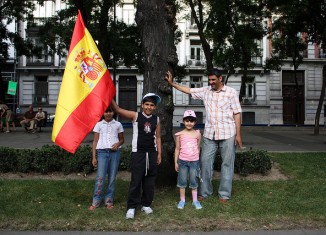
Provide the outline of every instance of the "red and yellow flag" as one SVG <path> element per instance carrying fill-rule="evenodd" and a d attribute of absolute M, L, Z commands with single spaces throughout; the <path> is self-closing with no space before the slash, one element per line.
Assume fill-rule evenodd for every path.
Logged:
<path fill-rule="evenodd" d="M 110 74 L 92 37 L 84 24 L 80 11 L 78 11 L 78 15 L 75 26 L 69 51 L 58 99 L 55 115 L 52 137 L 53 142 L 69 152 L 74 153 L 86 136 L 100 119 L 106 109 L 109 105 L 115 93 L 115 89 Z"/>

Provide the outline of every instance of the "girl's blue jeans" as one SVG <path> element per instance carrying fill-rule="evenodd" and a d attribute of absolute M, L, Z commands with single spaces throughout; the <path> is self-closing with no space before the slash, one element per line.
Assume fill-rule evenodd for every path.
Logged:
<path fill-rule="evenodd" d="M 234 172 L 234 168 L 235 152 L 236 148 L 235 143 L 235 136 L 231 137 L 231 138 L 223 140 L 211 140 L 207 138 L 203 138 L 201 155 L 200 162 L 202 181 L 199 185 L 199 195 L 205 198 L 213 194 L 212 178 L 213 176 L 213 166 L 214 162 L 218 149 L 220 149 L 222 159 L 221 172 L 220 184 L 218 193 L 220 198 L 227 199 L 231 199 L 232 184 L 232 180 Z"/>
<path fill-rule="evenodd" d="M 103 197 L 106 206 L 108 202 L 113 203 L 115 188 L 115 180 L 119 165 L 120 157 L 120 150 L 114 151 L 107 149 L 97 149 L 97 174 L 96 176 L 94 192 L 92 205 L 98 207 L 100 204 Z M 108 175 L 107 189 L 104 197 L 104 190 L 106 175 Z"/>
<path fill-rule="evenodd" d="M 178 160 L 179 171 L 178 174 L 177 187 L 182 188 L 186 188 L 188 179 L 189 179 L 189 188 L 193 189 L 197 189 L 198 187 L 199 167 L 199 161 L 186 161 L 179 159 Z"/>

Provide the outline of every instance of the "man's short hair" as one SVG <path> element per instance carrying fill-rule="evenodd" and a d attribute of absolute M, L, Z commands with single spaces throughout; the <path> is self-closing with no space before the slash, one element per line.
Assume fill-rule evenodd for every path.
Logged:
<path fill-rule="evenodd" d="M 222 76 L 222 72 L 218 69 L 216 68 L 214 68 L 207 71 L 207 76 L 211 76 L 214 75 L 218 77 Z"/>

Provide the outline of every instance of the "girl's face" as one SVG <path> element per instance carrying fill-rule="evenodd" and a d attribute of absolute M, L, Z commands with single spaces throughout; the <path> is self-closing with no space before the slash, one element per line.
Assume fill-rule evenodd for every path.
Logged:
<path fill-rule="evenodd" d="M 183 122 L 185 126 L 186 129 L 188 130 L 192 130 L 196 123 L 196 121 L 192 119 L 188 119 L 186 118 Z"/>
<path fill-rule="evenodd" d="M 109 122 L 109 121 L 113 120 L 114 112 L 112 111 L 106 111 L 106 113 L 105 111 L 103 115 L 104 117 L 105 121 Z"/>
<path fill-rule="evenodd" d="M 156 105 L 154 103 L 147 101 L 143 103 L 142 106 L 143 112 L 147 115 L 151 115 L 156 108 Z"/>

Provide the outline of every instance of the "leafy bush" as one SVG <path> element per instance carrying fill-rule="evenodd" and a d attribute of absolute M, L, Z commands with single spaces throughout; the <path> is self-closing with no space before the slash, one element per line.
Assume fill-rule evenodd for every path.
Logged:
<path fill-rule="evenodd" d="M 65 174 L 78 173 L 88 174 L 94 171 L 92 164 L 92 150 L 90 145 L 83 145 L 78 148 L 75 154 L 72 154 L 55 145 L 46 145 L 41 148 L 35 149 L 16 149 L 5 147 L 0 147 L 0 172 L 23 172 L 21 173 L 35 172 L 45 174 L 57 171 Z M 264 175 L 268 173 L 272 166 L 272 162 L 267 152 L 262 150 L 250 150 L 248 151 L 236 153 L 235 165 L 234 170 L 242 176 L 246 176 L 253 173 L 260 173 Z M 120 163 L 119 170 L 130 170 L 131 152 L 131 145 L 127 145 L 121 148 Z M 218 152 L 214 165 L 214 169 L 220 171 L 222 159 Z"/>
<path fill-rule="evenodd" d="M 88 174 L 92 172 L 93 171 L 92 162 L 92 148 L 88 145 L 81 145 L 74 154 L 65 155 L 63 169 L 63 173 L 67 174 L 75 172 L 83 172 L 84 174 Z"/>
<path fill-rule="evenodd" d="M 17 163 L 14 170 L 12 171 L 16 172 L 20 172 L 25 173 L 31 172 L 34 170 L 32 166 L 34 156 L 33 152 L 35 151 L 28 149 L 20 149 L 22 150 L 18 150 Z"/>
<path fill-rule="evenodd" d="M 272 161 L 267 151 L 263 150 L 248 150 L 250 151 L 241 152 L 237 152 L 236 154 L 234 166 L 234 172 L 239 174 L 243 176 L 248 176 L 249 174 L 258 173 L 265 175 L 267 174 L 269 170 L 271 170 L 272 165 Z M 220 153 L 218 153 L 214 164 L 214 168 L 218 171 L 222 170 L 221 169 L 221 167 L 222 159 Z"/>
<path fill-rule="evenodd" d="M 120 153 L 120 161 L 119 170 L 126 170 L 130 171 L 131 156 L 132 148 L 131 150 L 131 145 L 124 146 L 126 147 L 121 148 Z"/>
<path fill-rule="evenodd" d="M 7 173 L 5 172 L 10 172 L 14 171 L 15 172 L 16 167 L 15 167 L 17 164 L 17 160 L 18 150 L 12 148 L 4 147 L 0 147 L 0 160 L 1 158 L 0 165 L 0 172 Z"/>

